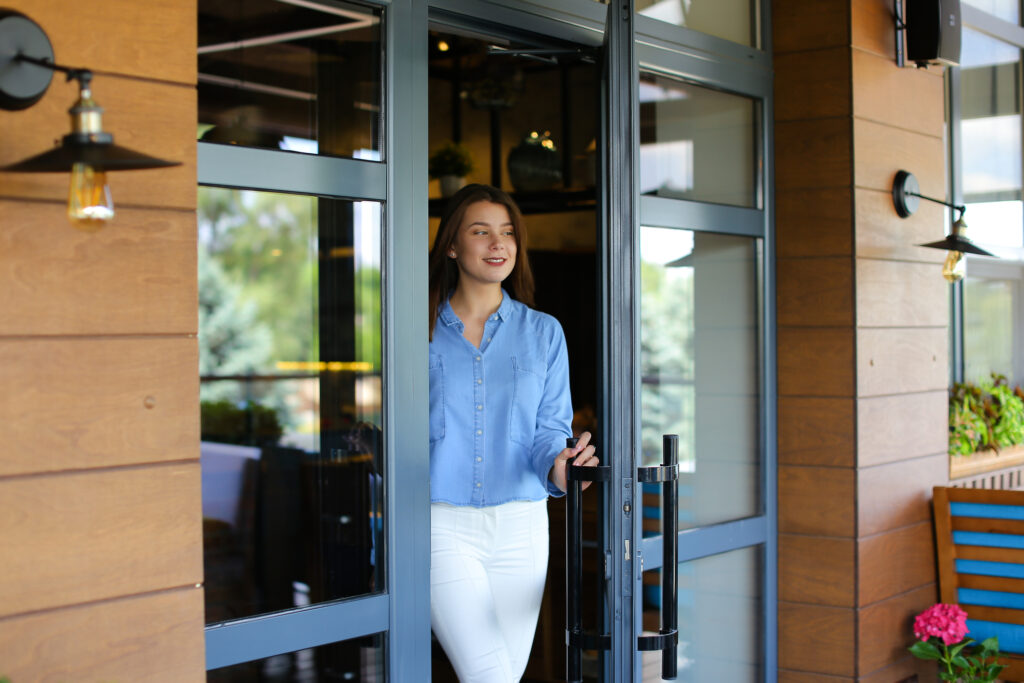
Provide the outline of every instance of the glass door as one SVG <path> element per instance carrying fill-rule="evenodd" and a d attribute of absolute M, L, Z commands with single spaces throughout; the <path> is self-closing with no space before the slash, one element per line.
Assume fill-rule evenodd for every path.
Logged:
<path fill-rule="evenodd" d="M 596 678 L 603 681 L 705 680 L 766 681 L 775 679 L 774 299 L 771 231 L 771 58 L 760 48 L 761 12 L 747 12 L 748 30 L 733 33 L 755 38 L 738 42 L 696 33 L 643 10 L 636 16 L 631 3 L 611 3 L 606 26 L 606 107 L 601 246 L 601 473 L 582 473 L 602 481 L 600 549 L 605 563 L 601 618 L 598 623 L 576 622 L 576 596 L 569 595 L 568 680 L 592 680 L 587 659 L 598 659 Z M 567 587 L 578 582 L 571 556 Z M 674 449 L 678 463 L 674 465 L 664 456 Z"/>

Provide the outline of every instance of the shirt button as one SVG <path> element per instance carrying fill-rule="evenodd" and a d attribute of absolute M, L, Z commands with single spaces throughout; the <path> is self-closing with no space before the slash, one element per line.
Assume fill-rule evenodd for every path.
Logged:
<path fill-rule="evenodd" d="M 489 342 L 490 342 L 492 338 L 490 337 L 488 337 L 486 341 Z"/>
<path fill-rule="evenodd" d="M 477 435 L 482 435 L 482 430 L 479 429 L 475 431 Z"/>
<path fill-rule="evenodd" d="M 483 485 L 479 482 L 477 482 L 475 486 L 478 488 L 479 488 Z"/>
<path fill-rule="evenodd" d="M 477 384 L 482 384 L 482 379 L 479 379 L 479 377 L 476 381 Z"/>
<path fill-rule="evenodd" d="M 476 356 L 475 359 L 478 363 L 481 359 L 481 356 Z"/>
<path fill-rule="evenodd" d="M 480 462 L 482 461 L 482 457 L 481 456 L 477 456 L 476 458 L 476 462 Z"/>
<path fill-rule="evenodd" d="M 480 411 L 483 409 L 483 405 L 482 404 L 478 404 L 476 407 L 477 410 Z"/>

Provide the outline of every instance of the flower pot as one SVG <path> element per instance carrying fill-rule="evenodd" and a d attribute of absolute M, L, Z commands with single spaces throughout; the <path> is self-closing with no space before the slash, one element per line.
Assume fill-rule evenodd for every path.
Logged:
<path fill-rule="evenodd" d="M 452 196 L 460 189 L 466 185 L 466 181 L 465 177 L 453 175 L 444 175 L 439 177 L 441 195 L 446 198 Z"/>

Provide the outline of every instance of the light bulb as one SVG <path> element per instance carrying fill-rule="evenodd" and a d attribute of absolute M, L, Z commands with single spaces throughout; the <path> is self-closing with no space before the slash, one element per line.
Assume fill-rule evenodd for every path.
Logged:
<path fill-rule="evenodd" d="M 966 261 L 963 252 L 955 251 L 949 251 L 943 266 L 943 276 L 948 282 L 953 283 L 962 280 L 966 274 Z"/>
<path fill-rule="evenodd" d="M 97 232 L 114 218 L 114 208 L 105 172 L 83 163 L 75 163 L 72 168 L 68 202 L 68 217 L 74 227 L 85 232 Z"/>

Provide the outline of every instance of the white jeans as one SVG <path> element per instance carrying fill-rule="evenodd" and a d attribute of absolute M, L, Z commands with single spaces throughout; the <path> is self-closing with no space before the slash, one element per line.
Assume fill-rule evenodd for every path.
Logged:
<path fill-rule="evenodd" d="M 453 665 L 461 683 L 515 683 L 521 678 L 526 666 L 533 640 L 545 582 L 548 557 L 548 525 L 546 500 L 532 502 L 515 502 L 491 507 L 479 508 L 434 503 L 431 508 L 431 621 L 434 632 Z"/>

